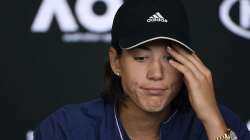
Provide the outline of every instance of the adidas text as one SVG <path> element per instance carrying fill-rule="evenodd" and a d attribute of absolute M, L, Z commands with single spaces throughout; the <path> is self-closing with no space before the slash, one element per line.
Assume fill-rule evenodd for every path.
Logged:
<path fill-rule="evenodd" d="M 165 23 L 169 22 L 165 19 L 155 18 L 157 19 L 153 18 L 155 19 L 147 19 L 147 22 L 167 22 Z"/>

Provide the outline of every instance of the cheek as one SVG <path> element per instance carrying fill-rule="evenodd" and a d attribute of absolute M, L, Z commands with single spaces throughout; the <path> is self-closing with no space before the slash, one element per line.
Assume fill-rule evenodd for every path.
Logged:
<path fill-rule="evenodd" d="M 173 94 L 176 95 L 178 94 L 183 84 L 183 81 L 181 80 L 177 80 L 172 83 L 171 84 L 172 89 L 171 87 L 171 89 Z"/>
<path fill-rule="evenodd" d="M 174 92 L 178 92 L 181 87 L 182 87 L 183 83 L 183 74 L 178 71 L 174 68 L 172 67 L 173 68 L 169 68 L 166 73 L 167 77 L 166 75 L 166 83 L 167 81 Z"/>
<path fill-rule="evenodd" d="M 182 81 L 183 79 L 183 74 L 173 67 L 174 66 L 168 65 L 168 68 L 166 68 L 166 72 L 170 74 L 167 74 L 173 77 L 171 78 L 175 80 L 173 81 Z"/>
<path fill-rule="evenodd" d="M 124 90 L 124 92 L 128 94 L 132 93 L 136 93 L 136 92 L 141 82 L 142 84 L 144 80 L 145 82 L 145 71 L 146 69 L 142 66 L 137 65 L 139 64 L 128 63 L 130 64 L 123 63 L 123 65 L 121 65 L 121 78 L 122 86 Z"/>
<path fill-rule="evenodd" d="M 122 78 L 127 81 L 132 81 L 130 82 L 135 81 L 141 80 L 143 79 L 145 75 L 146 67 L 145 65 L 141 65 L 135 62 L 129 58 L 128 58 L 124 60 L 123 60 L 121 64 L 121 70 Z"/>

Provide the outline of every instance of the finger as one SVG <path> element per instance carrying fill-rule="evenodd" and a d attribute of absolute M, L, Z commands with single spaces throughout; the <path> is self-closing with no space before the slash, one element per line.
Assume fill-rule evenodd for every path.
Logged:
<path fill-rule="evenodd" d="M 186 82 L 187 80 L 187 84 L 190 83 L 196 83 L 193 81 L 197 81 L 196 77 L 195 77 L 193 72 L 187 67 L 186 67 L 182 64 L 172 59 L 170 59 L 169 62 L 170 64 L 184 75 Z"/>
<path fill-rule="evenodd" d="M 168 48 L 167 47 L 168 51 L 173 58 L 182 64 L 186 66 L 193 72 L 195 76 L 199 79 L 204 77 L 203 74 L 204 73 L 201 73 L 197 67 L 189 60 L 184 56 L 179 53 L 173 49 L 169 47 Z"/>
<path fill-rule="evenodd" d="M 201 63 L 204 64 L 200 58 L 198 57 L 196 53 L 192 53 L 192 57 L 193 55 L 195 59 Z"/>
<path fill-rule="evenodd" d="M 197 63 L 197 65 L 201 65 L 198 67 L 201 68 L 202 72 L 206 75 L 208 79 L 212 80 L 212 74 L 210 70 L 202 61 L 197 55 L 198 54 L 193 53 L 195 54 L 192 54 L 197 61 L 201 63 Z"/>
<path fill-rule="evenodd" d="M 204 64 L 198 56 L 194 53 L 190 53 L 186 51 L 180 47 L 175 45 L 174 48 L 176 50 L 181 54 L 184 56 L 194 64 L 199 70 L 201 72 L 209 79 L 211 77 L 211 73 L 210 71 Z"/>
<path fill-rule="evenodd" d="M 195 60 L 201 63 L 202 65 L 203 63 L 200 59 L 196 54 L 195 52 L 190 52 L 192 53 L 188 52 L 179 46 L 175 44 L 171 44 L 174 49 L 178 52 L 185 56 L 186 57 L 191 61 L 194 61 Z"/>

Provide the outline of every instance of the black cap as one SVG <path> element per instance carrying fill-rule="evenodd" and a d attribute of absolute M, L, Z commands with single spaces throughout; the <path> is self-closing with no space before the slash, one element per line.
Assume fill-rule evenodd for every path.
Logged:
<path fill-rule="evenodd" d="M 160 39 L 165 39 L 173 41 L 179 44 L 190 51 L 195 52 L 189 47 L 190 45 L 189 30 L 189 26 L 186 14 L 183 6 L 179 0 L 128 0 L 119 8 L 114 18 L 111 34 L 112 38 L 111 46 L 116 48 L 129 49 L 136 47 L 142 44 L 153 40 Z"/>

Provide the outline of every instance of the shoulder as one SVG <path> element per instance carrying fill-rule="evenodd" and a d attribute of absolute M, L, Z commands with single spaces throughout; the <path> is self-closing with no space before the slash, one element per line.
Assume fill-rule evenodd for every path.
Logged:
<path fill-rule="evenodd" d="M 228 128 L 232 129 L 236 134 L 238 138 L 238 139 L 243 140 L 249 140 L 250 138 L 250 133 L 247 128 L 246 123 L 242 121 L 238 115 L 226 106 L 221 104 L 219 105 L 219 109 L 221 113 Z M 200 138 L 206 139 L 207 137 L 205 129 L 201 121 L 196 117 L 195 117 L 197 121 L 196 121 L 199 127 Z"/>
<path fill-rule="evenodd" d="M 87 102 L 79 104 L 74 104 L 66 105 L 56 111 L 50 115 L 44 120 L 42 121 L 35 131 L 34 136 L 35 136 L 35 140 L 43 140 L 58 139 L 62 140 L 67 137 L 71 137 L 68 135 L 72 135 L 72 133 L 76 133 L 80 131 L 83 132 L 91 132 L 91 130 L 95 131 L 96 126 L 104 119 L 105 115 L 107 109 L 111 107 L 111 104 L 107 103 L 103 100 L 103 99 L 100 98 Z"/>
<path fill-rule="evenodd" d="M 236 134 L 240 140 L 249 140 L 250 138 L 250 133 L 247 128 L 246 123 L 241 120 L 239 116 L 226 106 L 220 104 L 219 107 L 221 113 L 228 128 L 232 129 Z M 206 140 L 207 138 L 206 132 L 204 127 L 202 123 L 198 118 L 192 108 L 190 108 L 187 112 L 183 113 L 181 113 L 181 119 L 183 123 L 181 124 L 186 124 L 181 126 L 186 126 L 190 139 L 199 139 Z"/>
<path fill-rule="evenodd" d="M 224 105 L 220 105 L 219 107 L 222 114 L 225 122 L 228 128 L 232 129 L 237 134 L 238 138 L 239 139 L 243 140 L 247 140 L 250 139 L 250 133 L 245 122 L 243 122 L 239 116 L 234 112 L 230 109 Z"/>
<path fill-rule="evenodd" d="M 220 103 L 219 108 L 221 113 L 223 117 L 226 122 L 231 124 L 234 123 L 236 122 L 234 121 L 240 121 L 240 117 L 234 112 L 226 106 L 221 104 Z"/>
<path fill-rule="evenodd" d="M 246 128 L 246 125 L 235 112 L 234 113 L 231 109 L 224 105 L 219 105 L 219 108 L 222 115 L 224 119 L 224 120 L 228 126 L 228 127 L 233 128 L 238 128 L 242 126 L 245 126 Z"/>
<path fill-rule="evenodd" d="M 102 118 L 105 112 L 105 101 L 100 98 L 93 100 L 79 104 L 74 104 L 66 105 L 58 110 L 50 116 L 48 117 L 55 118 L 58 122 L 65 123 L 65 125 L 70 125 L 71 123 L 75 124 L 73 123 L 79 124 L 79 122 L 85 122 L 83 123 L 89 122 L 93 122 L 97 120 Z"/>

